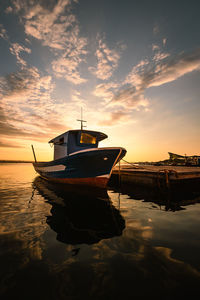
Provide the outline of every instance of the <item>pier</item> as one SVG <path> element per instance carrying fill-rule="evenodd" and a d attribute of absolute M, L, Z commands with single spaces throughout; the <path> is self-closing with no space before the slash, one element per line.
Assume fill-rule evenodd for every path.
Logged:
<path fill-rule="evenodd" d="M 200 167 L 173 166 L 165 165 L 167 166 L 144 165 L 120 165 L 122 166 L 117 165 L 113 170 L 110 182 L 115 185 L 119 185 L 124 184 L 131 186 L 140 186 L 146 188 L 154 189 L 162 191 L 171 190 L 183 191 L 191 192 L 200 191 Z"/>

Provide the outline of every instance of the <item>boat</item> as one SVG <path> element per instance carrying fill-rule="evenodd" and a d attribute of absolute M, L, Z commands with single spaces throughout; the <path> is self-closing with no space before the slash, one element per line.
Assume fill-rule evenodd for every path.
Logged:
<path fill-rule="evenodd" d="M 35 160 L 33 164 L 36 172 L 42 177 L 53 182 L 89 187 L 87 186 L 98 188 L 106 188 L 107 185 L 114 167 L 126 154 L 126 149 L 119 147 L 98 147 L 99 142 L 100 142 L 108 137 L 107 135 L 101 132 L 83 129 L 82 124 L 83 120 L 81 120 L 81 129 L 69 130 L 50 140 L 49 143 L 53 145 L 54 149 L 54 160 L 47 162 L 37 162 L 33 146 L 32 147 Z"/>

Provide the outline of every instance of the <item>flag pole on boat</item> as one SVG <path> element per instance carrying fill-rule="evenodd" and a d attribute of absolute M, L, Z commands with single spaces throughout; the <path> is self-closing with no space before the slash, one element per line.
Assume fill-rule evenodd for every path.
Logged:
<path fill-rule="evenodd" d="M 33 145 L 31 145 L 32 149 L 35 162 L 37 162 L 35 153 Z"/>
<path fill-rule="evenodd" d="M 88 122 L 84 120 L 83 121 L 82 114 L 82 107 L 81 109 L 81 119 L 80 120 L 78 119 L 76 120 L 81 122 L 81 129 L 82 131 L 84 127 L 87 127 L 83 125 L 83 122 Z"/>

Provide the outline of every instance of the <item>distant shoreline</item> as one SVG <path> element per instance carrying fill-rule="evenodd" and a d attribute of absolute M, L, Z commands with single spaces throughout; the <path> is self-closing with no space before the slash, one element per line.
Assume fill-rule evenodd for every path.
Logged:
<path fill-rule="evenodd" d="M 33 161 L 27 161 L 13 160 L 0 160 L 0 163 L 33 163 Z"/>

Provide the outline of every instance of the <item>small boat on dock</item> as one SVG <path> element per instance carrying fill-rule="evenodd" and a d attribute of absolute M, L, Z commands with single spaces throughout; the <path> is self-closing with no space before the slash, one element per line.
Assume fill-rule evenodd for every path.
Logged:
<path fill-rule="evenodd" d="M 107 147 L 99 148 L 98 146 L 99 142 L 107 138 L 107 135 L 101 132 L 82 129 L 82 122 L 80 130 L 70 130 L 50 140 L 49 143 L 53 144 L 54 148 L 54 160 L 47 162 L 36 162 L 36 157 L 33 165 L 36 171 L 42 177 L 50 181 L 55 182 L 73 185 L 90 186 L 101 188 L 105 188 L 109 180 L 114 166 L 126 155 L 126 150 L 121 147 Z M 34 148 L 33 153 L 35 158 Z"/>

